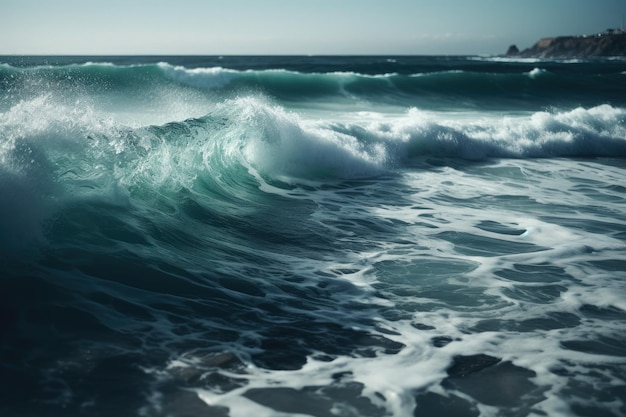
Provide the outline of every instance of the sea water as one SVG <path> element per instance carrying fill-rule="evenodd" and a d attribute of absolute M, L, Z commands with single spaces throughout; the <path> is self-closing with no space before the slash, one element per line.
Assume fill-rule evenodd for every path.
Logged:
<path fill-rule="evenodd" d="M 475 57 L 0 57 L 0 414 L 4 416 L 316 416 L 625 416 L 626 406 L 626 61 L 618 59 L 561 61 Z"/>

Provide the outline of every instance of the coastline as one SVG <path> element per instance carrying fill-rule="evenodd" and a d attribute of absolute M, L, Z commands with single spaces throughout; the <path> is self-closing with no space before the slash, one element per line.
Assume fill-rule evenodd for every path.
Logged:
<path fill-rule="evenodd" d="M 626 56 L 626 31 L 622 30 L 610 30 L 595 35 L 587 36 L 562 36 L 542 38 L 531 47 L 520 51 L 516 45 L 511 45 L 507 51 L 505 56 L 512 56 L 524 58 L 584 58 L 607 57 L 622 57 Z"/>

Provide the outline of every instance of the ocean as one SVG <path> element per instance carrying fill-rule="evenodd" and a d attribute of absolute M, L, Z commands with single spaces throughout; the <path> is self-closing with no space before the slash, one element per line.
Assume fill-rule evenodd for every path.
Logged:
<path fill-rule="evenodd" d="M 412 416 L 626 416 L 626 59 L 565 60 L 515 59 L 483 56 L 173 56 L 45 57 L 1 56 L 0 69 L 0 415 L 10 417 L 73 416 L 159 417 Z"/>

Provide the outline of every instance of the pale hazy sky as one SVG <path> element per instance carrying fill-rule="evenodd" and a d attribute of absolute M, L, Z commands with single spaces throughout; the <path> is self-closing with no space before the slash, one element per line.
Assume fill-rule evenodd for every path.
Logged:
<path fill-rule="evenodd" d="M 515 43 L 522 49 L 530 46 L 541 37 L 574 34 L 591 34 L 613 27 L 621 27 L 626 8 L 626 0 L 203 0 L 0 0 L 0 54 L 349 54 L 491 54 L 504 53 L 510 44 Z"/>

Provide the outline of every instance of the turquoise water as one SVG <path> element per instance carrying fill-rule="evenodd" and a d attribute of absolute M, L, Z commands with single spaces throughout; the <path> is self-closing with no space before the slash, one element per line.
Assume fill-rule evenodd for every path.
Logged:
<path fill-rule="evenodd" d="M 626 416 L 626 204 L 626 62 L 619 60 L 569 61 L 517 60 L 483 57 L 0 57 L 0 280 L 0 414 L 10 416 L 253 416 L 601 416 Z"/>

